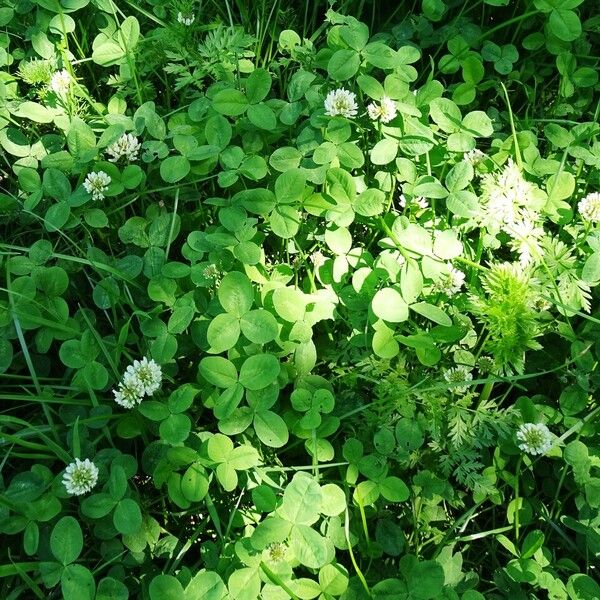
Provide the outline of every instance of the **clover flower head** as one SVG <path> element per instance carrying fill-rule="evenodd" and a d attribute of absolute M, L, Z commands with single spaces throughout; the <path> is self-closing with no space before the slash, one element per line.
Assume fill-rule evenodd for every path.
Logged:
<path fill-rule="evenodd" d="M 72 78 L 68 71 L 63 69 L 64 70 L 56 71 L 51 77 L 49 86 L 52 91 L 59 96 L 63 96 L 67 94 L 69 90 L 72 80 Z"/>
<path fill-rule="evenodd" d="M 490 373 L 494 371 L 496 367 L 495 361 L 492 357 L 488 356 L 481 356 L 477 362 L 477 367 L 481 373 Z"/>
<path fill-rule="evenodd" d="M 541 423 L 526 423 L 520 426 L 516 434 L 518 442 L 518 447 L 524 452 L 534 455 L 542 455 L 547 453 L 551 448 L 553 444 L 553 436 L 547 426 Z"/>
<path fill-rule="evenodd" d="M 137 160 L 140 149 L 140 144 L 137 138 L 131 134 L 124 134 L 107 148 L 106 152 L 109 156 L 109 162 L 117 162 L 120 158 L 124 157 L 131 162 Z"/>
<path fill-rule="evenodd" d="M 88 459 L 82 460 L 76 458 L 74 462 L 70 463 L 65 470 L 62 481 L 68 494 L 73 495 L 82 495 L 90 491 L 96 485 L 98 478 L 98 469 L 94 463 Z"/>
<path fill-rule="evenodd" d="M 397 114 L 397 109 L 395 103 L 388 96 L 383 96 L 381 99 L 380 104 L 372 103 L 368 105 L 367 110 L 369 117 L 373 120 L 379 120 L 385 124 L 393 120 Z"/>
<path fill-rule="evenodd" d="M 592 192 L 579 201 L 578 206 L 578 210 L 583 220 L 593 223 L 596 223 L 600 221 L 600 192 Z"/>
<path fill-rule="evenodd" d="M 450 296 L 452 296 L 460 292 L 465 282 L 465 273 L 448 264 L 448 270 L 439 276 L 435 283 L 435 287 L 440 291 Z"/>
<path fill-rule="evenodd" d="M 209 264 L 203 269 L 202 273 L 205 278 L 210 279 L 215 279 L 219 276 L 220 272 L 218 267 L 214 264 Z"/>
<path fill-rule="evenodd" d="M 509 244 L 512 249 L 519 254 L 519 263 L 524 267 L 534 263 L 539 262 L 542 254 L 541 241 L 545 233 L 543 227 L 539 226 L 536 222 L 537 215 L 531 214 L 526 214 L 523 219 L 506 225 L 504 229 L 512 238 Z"/>
<path fill-rule="evenodd" d="M 325 114 L 329 116 L 335 116 L 340 115 L 348 118 L 356 116 L 358 109 L 355 94 L 343 88 L 339 88 L 328 93 L 324 102 Z"/>
<path fill-rule="evenodd" d="M 510 158 L 501 173 L 485 175 L 482 181 L 482 212 L 484 224 L 493 230 L 498 231 L 504 227 L 509 226 L 523 217 L 524 210 L 535 188 L 523 176 L 520 169 Z"/>
<path fill-rule="evenodd" d="M 144 394 L 144 388 L 138 380 L 132 377 L 128 377 L 126 373 L 123 381 L 119 383 L 118 388 L 113 391 L 115 402 L 121 406 L 128 409 L 133 408 L 142 401 Z"/>
<path fill-rule="evenodd" d="M 96 201 L 104 199 L 104 193 L 107 189 L 111 181 L 111 177 L 103 171 L 93 172 L 88 174 L 83 184 L 86 191 L 92 195 L 92 199 Z"/>
<path fill-rule="evenodd" d="M 177 21 L 181 24 L 188 27 L 192 25 L 195 19 L 195 15 L 193 14 L 186 15 L 181 12 L 181 11 L 177 13 Z"/>
<path fill-rule="evenodd" d="M 457 394 L 464 394 L 467 390 L 469 386 L 469 383 L 473 378 L 470 367 L 464 365 L 460 365 L 455 367 L 445 370 L 444 374 L 444 378 L 448 383 L 457 384 L 463 384 L 453 386 L 451 391 Z"/>
<path fill-rule="evenodd" d="M 281 562 L 285 560 L 287 552 L 287 548 L 285 544 L 280 542 L 272 542 L 267 548 L 267 555 L 269 560 L 275 563 Z"/>
<path fill-rule="evenodd" d="M 399 197 L 398 202 L 399 206 L 404 209 L 408 205 L 415 205 L 419 209 L 424 210 L 429 207 L 429 202 L 425 197 L 421 196 L 417 196 L 413 197 L 408 201 L 406 197 L 402 192 Z"/>
<path fill-rule="evenodd" d="M 486 154 L 480 150 L 475 148 L 465 153 L 464 152 L 463 160 L 469 163 L 473 166 L 475 166 L 481 162 L 486 159 Z"/>
<path fill-rule="evenodd" d="M 162 371 L 160 366 L 152 359 L 148 360 L 145 356 L 140 360 L 135 360 L 133 364 L 128 366 L 123 378 L 123 382 L 128 385 L 139 386 L 142 391 L 142 395 L 150 396 L 159 388 L 162 381 Z"/>
<path fill-rule="evenodd" d="M 324 265 L 327 259 L 320 250 L 315 250 L 309 257 L 309 259 L 312 263 L 315 269 L 317 270 Z"/>

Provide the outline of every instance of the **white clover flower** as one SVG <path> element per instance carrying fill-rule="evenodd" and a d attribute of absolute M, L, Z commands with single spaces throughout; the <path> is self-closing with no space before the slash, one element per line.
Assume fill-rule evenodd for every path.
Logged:
<path fill-rule="evenodd" d="M 315 270 L 317 270 L 324 265 L 327 259 L 320 250 L 316 250 L 309 256 L 309 260 L 311 261 L 313 265 Z"/>
<path fill-rule="evenodd" d="M 547 453 L 551 448 L 553 444 L 553 436 L 547 426 L 541 423 L 527 423 L 520 426 L 516 434 L 517 440 L 519 441 L 518 446 L 522 451 L 534 455 L 542 455 Z"/>
<path fill-rule="evenodd" d="M 104 193 L 107 189 L 111 181 L 111 177 L 103 171 L 93 172 L 88 174 L 83 184 L 86 191 L 91 194 L 93 200 L 102 200 L 104 197 Z"/>
<path fill-rule="evenodd" d="M 465 283 L 465 273 L 448 264 L 448 270 L 444 273 L 440 274 L 435 283 L 435 287 L 440 291 L 450 296 L 452 296 L 460 292 Z"/>
<path fill-rule="evenodd" d="M 131 134 L 124 134 L 106 149 L 106 154 L 110 155 L 108 160 L 111 162 L 117 162 L 120 158 L 124 157 L 131 162 L 137 160 L 141 145 L 136 137 Z"/>
<path fill-rule="evenodd" d="M 162 373 L 161 368 L 153 359 L 149 360 L 144 356 L 141 360 L 135 360 L 133 365 L 128 366 L 123 378 L 123 382 L 127 385 L 140 386 L 143 395 L 150 396 L 159 389 L 162 379 Z"/>
<path fill-rule="evenodd" d="M 59 96 L 63 96 L 67 94 L 70 88 L 72 78 L 68 71 L 64 70 L 54 72 L 52 76 L 49 84 L 49 88 L 56 94 Z"/>
<path fill-rule="evenodd" d="M 123 381 L 119 383 L 118 389 L 113 390 L 114 398 L 115 402 L 121 406 L 128 409 L 133 408 L 142 401 L 145 391 L 140 381 L 134 378 L 127 377 L 127 373 Z"/>
<path fill-rule="evenodd" d="M 67 492 L 71 495 L 82 495 L 90 491 L 96 485 L 98 478 L 98 469 L 93 462 L 88 459 L 82 460 L 76 458 L 74 462 L 70 463 L 66 468 L 62 480 Z"/>
<path fill-rule="evenodd" d="M 193 23 L 195 19 L 195 14 L 185 15 L 181 12 L 177 12 L 177 21 L 181 24 L 185 25 L 186 26 L 191 26 Z"/>
<path fill-rule="evenodd" d="M 324 102 L 325 112 L 328 116 L 333 116 L 340 115 L 348 118 L 356 116 L 358 109 L 356 101 L 356 94 L 343 88 L 339 88 L 328 93 Z"/>
<path fill-rule="evenodd" d="M 428 200 L 424 197 L 420 196 L 414 197 L 408 202 L 404 194 L 400 194 L 398 201 L 399 206 L 404 209 L 409 204 L 416 205 L 419 209 L 423 210 L 428 208 L 429 204 Z"/>
<path fill-rule="evenodd" d="M 420 209 L 424 210 L 428 208 L 429 207 L 429 203 L 427 199 L 425 197 L 421 196 L 416 196 L 418 197 L 413 198 L 413 203 L 415 203 Z"/>
<path fill-rule="evenodd" d="M 490 373 L 494 371 L 496 367 L 495 360 L 490 356 L 486 356 L 484 355 L 479 358 L 477 362 L 477 367 L 481 373 Z"/>
<path fill-rule="evenodd" d="M 380 104 L 372 103 L 368 105 L 367 110 L 369 117 L 373 120 L 379 120 L 385 124 L 389 122 L 395 118 L 397 114 L 397 109 L 395 103 L 388 96 L 383 96 L 381 99 Z"/>
<path fill-rule="evenodd" d="M 543 252 L 541 246 L 541 241 L 545 234 L 544 229 L 535 222 L 536 214 L 528 214 L 523 220 L 506 225 L 504 229 L 512 238 L 509 244 L 512 250 L 519 254 L 519 263 L 524 267 L 540 261 Z"/>
<path fill-rule="evenodd" d="M 475 166 L 481 162 L 486 159 L 486 154 L 479 149 L 475 148 L 463 154 L 463 160 L 469 163 L 473 166 Z"/>
<path fill-rule="evenodd" d="M 469 384 L 472 380 L 473 376 L 469 367 L 465 365 L 461 365 L 445 370 L 444 374 L 444 378 L 448 383 L 457 384 L 463 384 L 461 385 L 454 385 L 451 389 L 451 391 L 457 394 L 463 394 L 467 391 Z"/>
<path fill-rule="evenodd" d="M 592 192 L 579 201 L 578 206 L 578 210 L 583 220 L 593 223 L 596 223 L 600 221 L 600 192 Z"/>
<path fill-rule="evenodd" d="M 530 201 L 535 188 L 524 179 L 520 170 L 510 158 L 500 174 L 488 174 L 483 177 L 482 186 L 482 223 L 493 231 L 497 232 L 504 227 L 513 223 L 523 217 L 522 213 Z"/>

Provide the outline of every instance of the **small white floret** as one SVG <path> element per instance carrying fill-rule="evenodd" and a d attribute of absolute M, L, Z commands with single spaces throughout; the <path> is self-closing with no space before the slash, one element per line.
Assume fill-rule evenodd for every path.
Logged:
<path fill-rule="evenodd" d="M 104 193 L 107 189 L 111 181 L 111 177 L 103 171 L 93 172 L 88 174 L 83 184 L 86 191 L 91 194 L 93 200 L 102 200 L 104 197 Z"/>
<path fill-rule="evenodd" d="M 82 460 L 76 458 L 74 462 L 70 463 L 65 470 L 62 481 L 67 492 L 72 495 L 82 495 L 89 492 L 96 485 L 98 478 L 98 469 L 93 462 L 88 459 Z"/>
<path fill-rule="evenodd" d="M 343 116 L 348 118 L 356 116 L 358 109 L 355 94 L 343 88 L 340 88 L 329 92 L 324 102 L 325 112 L 328 116 Z"/>
<path fill-rule="evenodd" d="M 542 455 L 547 453 L 551 448 L 553 444 L 553 436 L 547 426 L 541 423 L 527 423 L 520 426 L 516 434 L 518 442 L 518 447 L 524 452 L 534 455 Z"/>

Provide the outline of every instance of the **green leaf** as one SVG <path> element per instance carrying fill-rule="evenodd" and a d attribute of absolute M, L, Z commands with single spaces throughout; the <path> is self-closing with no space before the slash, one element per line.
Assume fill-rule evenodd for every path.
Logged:
<path fill-rule="evenodd" d="M 275 317 L 269 312 L 263 309 L 252 310 L 242 316 L 240 321 L 241 331 L 248 340 L 254 343 L 263 344 L 270 342 L 277 337 L 279 330 L 279 326 Z"/>
<path fill-rule="evenodd" d="M 73 564 L 65 567 L 61 576 L 61 589 L 64 600 L 94 600 L 95 594 L 95 582 L 92 573 L 84 566 L 77 564 Z"/>
<path fill-rule="evenodd" d="M 210 356 L 202 359 L 199 365 L 199 374 L 210 383 L 221 388 L 228 388 L 236 384 L 238 380 L 237 370 L 234 364 L 230 361 L 222 357 Z"/>
<path fill-rule="evenodd" d="M 306 525 L 296 525 L 291 529 L 290 540 L 290 547 L 296 559 L 302 564 L 309 568 L 315 569 L 319 569 L 329 562 L 333 558 L 334 552 L 333 546 L 330 541 L 325 538 L 312 528 Z"/>
<path fill-rule="evenodd" d="M 75 561 L 79 556 L 83 548 L 83 535 L 78 521 L 74 517 L 66 516 L 60 519 L 53 528 L 50 538 L 50 548 L 55 558 L 65 566 Z"/>
<path fill-rule="evenodd" d="M 75 157 L 81 160 L 92 158 L 96 150 L 96 137 L 91 127 L 80 118 L 74 118 L 71 123 L 67 137 L 67 143 L 70 153 Z"/>
<path fill-rule="evenodd" d="M 430 104 L 430 115 L 434 122 L 439 126 L 441 130 L 447 133 L 452 133 L 460 130 L 462 117 L 460 110 L 454 102 L 446 98 L 434 98 Z"/>
<path fill-rule="evenodd" d="M 269 72 L 264 69 L 260 68 L 254 70 L 247 79 L 246 84 L 246 94 L 249 104 L 255 104 L 265 99 L 269 92 L 272 82 Z"/>
<path fill-rule="evenodd" d="M 370 158 L 372 163 L 376 165 L 384 165 L 393 161 L 396 157 L 398 150 L 398 142 L 392 139 L 384 138 L 375 144 L 375 145 L 370 152 Z"/>
<path fill-rule="evenodd" d="M 257 412 L 254 418 L 254 429 L 259 439 L 267 446 L 275 448 L 279 448 L 283 446 L 288 442 L 289 436 L 287 427 L 285 421 L 277 414 L 268 410 Z"/>
<path fill-rule="evenodd" d="M 441 565 L 435 561 L 427 560 L 414 565 L 408 576 L 408 585 L 411 597 L 417 600 L 430 600 L 440 597 L 444 584 L 445 579 L 443 569 Z"/>
<path fill-rule="evenodd" d="M 360 194 L 358 196 L 353 204 L 353 207 L 356 213 L 360 215 L 369 217 L 378 215 L 383 212 L 386 197 L 384 193 L 380 190 L 372 188 L 368 188 Z"/>
<path fill-rule="evenodd" d="M 271 155 L 269 159 L 269 164 L 276 170 L 280 172 L 284 172 L 298 167 L 302 158 L 302 153 L 294 147 L 287 146 L 285 147 L 281 147 L 275 150 Z"/>
<path fill-rule="evenodd" d="M 45 220 L 44 224 L 46 229 L 51 232 L 60 230 L 67 222 L 70 216 L 70 206 L 66 201 L 62 201 L 50 206 L 45 215 Z"/>
<path fill-rule="evenodd" d="M 240 322 L 239 318 L 228 313 L 224 313 L 216 316 L 211 322 L 207 331 L 207 339 L 213 352 L 220 353 L 233 348 L 239 339 L 240 331 Z"/>
<path fill-rule="evenodd" d="M 418 302 L 420 303 L 411 304 L 410 309 L 440 325 L 447 327 L 452 326 L 452 321 L 448 315 L 441 309 L 433 305 L 426 302 Z"/>
<path fill-rule="evenodd" d="M 545 539 L 545 537 L 541 530 L 535 530 L 529 532 L 523 541 L 521 547 L 521 558 L 526 559 L 532 557 L 537 550 L 542 547 Z"/>
<path fill-rule="evenodd" d="M 96 594 L 95 600 L 128 600 L 129 596 L 128 588 L 120 581 L 111 577 L 105 577 L 99 582 Z"/>
<path fill-rule="evenodd" d="M 279 203 L 289 204 L 298 203 L 302 200 L 306 182 L 306 174 L 300 169 L 291 169 L 284 172 L 278 176 L 275 182 L 275 195 Z"/>
<path fill-rule="evenodd" d="M 134 500 L 130 498 L 124 498 L 117 503 L 113 516 L 113 523 L 116 529 L 122 534 L 134 534 L 139 530 L 142 524 L 142 515 L 138 503 Z"/>
<path fill-rule="evenodd" d="M 231 116 L 238 116 L 244 113 L 247 109 L 249 105 L 248 99 L 246 97 L 241 91 L 234 89 L 225 89 L 218 92 L 215 95 L 213 99 L 213 108 L 218 112 L 224 115 Z"/>
<path fill-rule="evenodd" d="M 354 50 L 348 49 L 343 49 L 341 50 L 337 50 L 331 57 L 328 63 L 327 68 L 328 73 L 332 79 L 339 81 L 344 81 L 351 78 L 357 73 L 360 66 L 360 54 Z"/>
<path fill-rule="evenodd" d="M 390 288 L 383 288 L 376 293 L 372 300 L 372 309 L 374 314 L 378 317 L 386 321 L 394 323 L 404 321 L 408 319 L 408 305 L 397 290 Z"/>
<path fill-rule="evenodd" d="M 484 111 L 472 111 L 467 114 L 462 121 L 462 129 L 468 133 L 476 137 L 488 137 L 492 135 L 494 130 L 491 120 Z"/>
<path fill-rule="evenodd" d="M 98 493 L 85 498 L 81 505 L 81 510 L 84 515 L 93 519 L 99 519 L 105 516 L 111 512 L 116 504 L 116 502 L 110 495 L 103 493 Z"/>
<path fill-rule="evenodd" d="M 463 190 L 451 193 L 446 199 L 446 205 L 449 211 L 460 217 L 470 218 L 479 214 L 479 202 L 477 197 L 474 193 L 467 190 Z"/>
<path fill-rule="evenodd" d="M 105 67 L 117 64 L 125 57 L 126 53 L 120 45 L 114 40 L 110 38 L 104 33 L 100 33 L 95 37 L 93 44 L 92 60 L 97 64 Z"/>
<path fill-rule="evenodd" d="M 556 8 L 551 11 L 548 24 L 551 31 L 558 39 L 568 42 L 576 41 L 582 34 L 582 27 L 578 16 L 574 11 L 562 8 Z"/>
<path fill-rule="evenodd" d="M 199 465 L 192 464 L 183 475 L 181 481 L 181 491 L 188 500 L 192 502 L 199 502 L 205 497 L 208 492 L 209 486 L 209 482 L 203 467 Z"/>
<path fill-rule="evenodd" d="M 393 476 L 389 476 L 379 483 L 380 494 L 387 500 L 391 502 L 404 502 L 409 498 L 410 494 L 409 489 L 403 481 L 397 477 Z"/>
<path fill-rule="evenodd" d="M 303 472 L 298 472 L 294 476 L 284 491 L 282 504 L 277 511 L 280 516 L 290 522 L 299 525 L 310 525 L 316 522 L 319 517 L 319 512 L 322 501 L 322 495 L 321 488 L 311 475 Z"/>
<path fill-rule="evenodd" d="M 448 173 L 445 180 L 445 185 L 450 192 L 454 192 L 465 189 L 472 180 L 474 176 L 474 171 L 472 165 L 466 161 L 461 161 L 452 167 Z"/>
<path fill-rule="evenodd" d="M 22 118 L 26 118 L 37 123 L 51 123 L 54 117 L 51 111 L 43 105 L 30 101 L 26 101 L 21 103 L 11 111 L 14 116 Z"/>
<path fill-rule="evenodd" d="M 231 125 L 227 119 L 220 115 L 214 115 L 207 120 L 205 127 L 205 134 L 208 144 L 221 149 L 227 148 L 232 136 L 232 129 Z"/>
<path fill-rule="evenodd" d="M 227 589 L 219 575 L 215 572 L 202 569 L 195 575 L 185 589 L 185 600 L 223 600 L 227 594 Z"/>
<path fill-rule="evenodd" d="M 163 574 L 161 574 L 154 577 L 150 583 L 148 590 L 150 596 L 150 600 L 183 600 L 185 596 L 183 588 L 180 582 L 174 576 Z"/>
<path fill-rule="evenodd" d="M 280 371 L 280 364 L 278 358 L 271 354 L 258 354 L 249 357 L 245 360 L 240 369 L 239 381 L 246 389 L 253 390 L 259 390 L 266 387 L 275 381 Z"/>
<path fill-rule="evenodd" d="M 301 220 L 300 212 L 292 206 L 286 205 L 279 205 L 281 206 L 276 206 L 270 216 L 269 221 L 274 234 L 283 239 L 289 239 L 295 236 L 299 229 Z"/>
<path fill-rule="evenodd" d="M 186 177 L 190 171 L 190 163 L 188 159 L 183 156 L 170 156 L 162 161 L 160 167 L 160 173 L 163 180 L 169 183 L 174 183 Z"/>
<path fill-rule="evenodd" d="M 306 302 L 304 298 L 304 294 L 300 291 L 293 288 L 285 287 L 275 289 L 272 298 L 274 307 L 278 315 L 284 320 L 290 322 L 295 322 L 304 318 L 306 306 Z"/>
<path fill-rule="evenodd" d="M 271 131 L 275 129 L 277 125 L 277 120 L 274 112 L 270 107 L 263 103 L 252 105 L 250 105 L 247 112 L 247 116 L 251 123 L 257 127 L 264 130 Z"/>
<path fill-rule="evenodd" d="M 219 286 L 217 294 L 220 302 L 225 311 L 238 318 L 246 314 L 250 309 L 254 301 L 254 293 L 252 285 L 249 279 L 243 272 L 232 271 L 223 278 Z"/>
<path fill-rule="evenodd" d="M 191 419 L 185 414 L 171 414 L 168 418 L 161 422 L 159 428 L 159 432 L 162 439 L 174 445 L 181 443 L 187 439 L 191 430 Z"/>

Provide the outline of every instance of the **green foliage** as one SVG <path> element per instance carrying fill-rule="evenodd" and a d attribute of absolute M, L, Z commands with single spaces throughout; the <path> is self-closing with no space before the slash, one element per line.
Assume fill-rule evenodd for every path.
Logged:
<path fill-rule="evenodd" d="M 4 408 L 1 418 L 0 532 L 5 541 L 0 568 L 0 597 L 10 600 L 51 597 L 73 600 L 438 599 L 551 597 L 560 600 L 598 597 L 600 464 L 598 440 L 598 285 L 600 281 L 600 161 L 597 56 L 599 21 L 592 0 L 483 0 L 425 0 L 412 7 L 348 1 L 336 12 L 325 2 L 132 3 L 77 0 L 8 1 L 0 10 L 0 143 L 5 161 L 0 169 L 0 394 Z M 546 445 L 535 449 L 522 440 L 529 426 Z"/>

